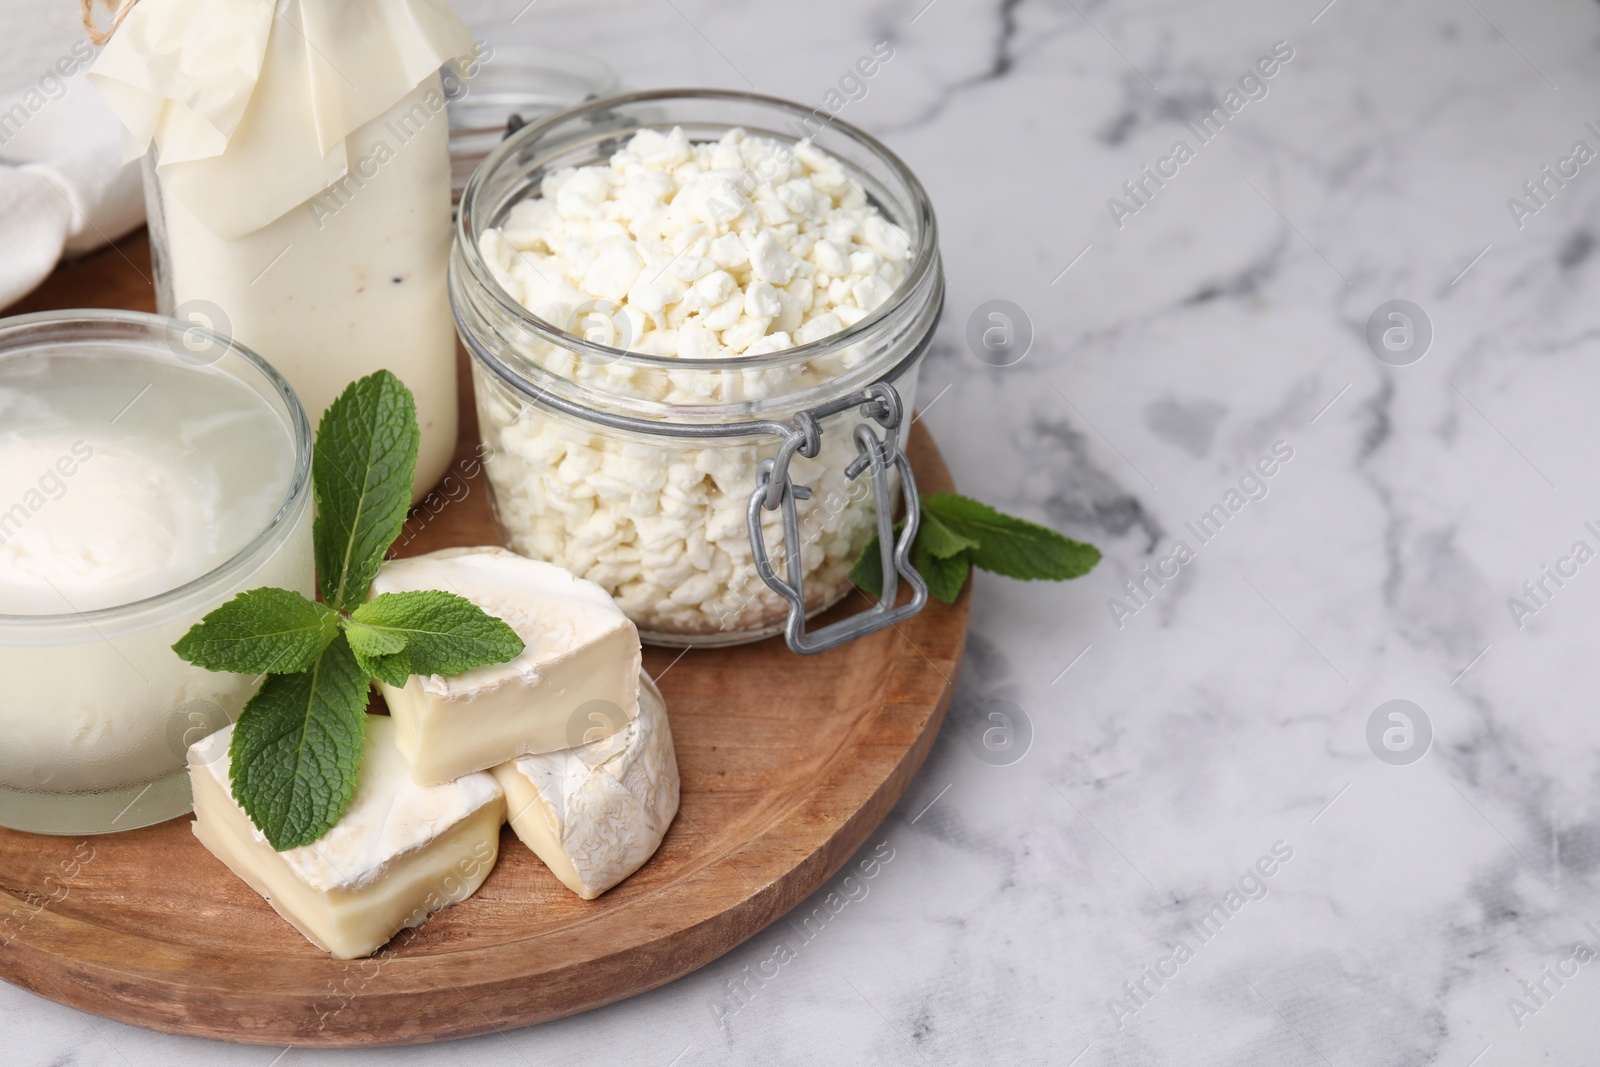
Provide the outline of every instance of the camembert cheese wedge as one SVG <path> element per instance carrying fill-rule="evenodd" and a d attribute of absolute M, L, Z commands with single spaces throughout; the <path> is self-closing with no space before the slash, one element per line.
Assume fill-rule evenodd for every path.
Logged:
<path fill-rule="evenodd" d="M 622 729 L 637 716 L 641 650 L 636 628 L 598 584 L 576 578 L 561 568 L 495 547 L 446 550 L 385 563 L 372 586 L 370 595 L 437 588 L 463 596 L 510 625 L 526 643 L 523 653 L 506 663 L 476 668 L 454 676 L 411 676 L 404 688 L 380 686 L 397 727 L 397 742 L 419 783 L 445 782 L 529 754 L 558 751 Z"/>
<path fill-rule="evenodd" d="M 506 792 L 510 823 L 520 838 L 549 868 L 563 884 L 584 899 L 594 899 L 633 873 L 654 854 L 679 807 L 680 779 L 663 697 L 648 678 L 642 678 L 638 717 L 617 733 L 565 751 L 528 756 L 497 766 L 493 773 Z"/>
<path fill-rule="evenodd" d="M 443 785 L 417 785 L 395 743 L 396 726 L 388 717 L 367 715 L 366 749 L 352 801 L 341 820 L 317 842 L 277 853 L 232 797 L 228 754 L 232 725 L 192 745 L 188 755 L 195 810 L 194 833 L 203 844 L 313 943 L 340 960 L 369 956 L 402 929 L 419 925 L 442 908 L 465 899 L 478 889 L 495 864 L 505 808 L 502 790 L 491 774 L 477 773 Z"/>

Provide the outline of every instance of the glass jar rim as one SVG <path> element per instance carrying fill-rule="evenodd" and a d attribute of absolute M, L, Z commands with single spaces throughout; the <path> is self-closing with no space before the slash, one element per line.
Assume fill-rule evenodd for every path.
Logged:
<path fill-rule="evenodd" d="M 80 612 L 20 615 L 0 613 L 0 633 L 7 629 L 51 629 L 65 626 L 109 622 L 167 606 L 212 586 L 238 570 L 259 554 L 289 519 L 309 488 L 313 437 L 308 418 L 300 400 L 286 379 L 266 360 L 234 339 L 193 323 L 150 313 L 108 309 L 67 309 L 0 318 L 0 359 L 48 340 L 52 344 L 73 339 L 73 327 L 122 326 L 142 331 L 144 341 L 176 334 L 197 335 L 221 353 L 237 355 L 262 378 L 284 404 L 296 460 L 285 499 L 259 533 L 235 553 L 211 569 L 168 590 L 128 602 Z M 144 346 L 139 339 L 96 337 L 92 339 L 134 351 Z M 27 336 L 37 331 L 44 335 L 36 339 Z"/>
<path fill-rule="evenodd" d="M 485 157 L 463 191 L 458 214 L 456 241 L 468 270 L 504 312 L 548 341 L 604 362 L 655 370 L 741 371 L 772 368 L 825 356 L 868 336 L 926 283 L 928 274 L 939 270 L 937 223 L 929 196 L 914 172 L 885 144 L 854 125 L 831 116 L 826 126 L 861 144 L 881 160 L 909 192 L 921 233 L 912 265 L 890 296 L 857 322 L 836 333 L 805 344 L 769 353 L 711 358 L 659 356 L 603 345 L 561 328 L 529 311 L 499 285 L 484 261 L 472 229 L 486 179 L 524 145 L 564 123 L 623 106 L 680 100 L 715 100 L 763 106 L 796 118 L 815 117 L 816 109 L 774 96 L 734 90 L 688 88 L 651 90 L 604 97 L 542 117 L 517 130 Z"/>

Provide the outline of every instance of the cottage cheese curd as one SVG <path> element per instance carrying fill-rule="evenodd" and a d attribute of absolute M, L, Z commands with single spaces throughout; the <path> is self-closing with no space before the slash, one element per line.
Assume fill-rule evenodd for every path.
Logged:
<path fill-rule="evenodd" d="M 832 336 L 863 319 L 892 296 L 910 268 L 912 245 L 905 231 L 881 215 L 840 161 L 806 142 L 794 145 L 732 129 L 715 142 L 693 143 L 680 127 L 668 133 L 642 129 L 605 164 L 558 170 L 544 177 L 538 196 L 514 205 L 500 228 L 484 230 L 478 248 L 499 286 L 536 316 L 596 342 L 687 362 L 681 370 L 584 359 L 551 344 L 526 353 L 547 372 L 610 395 L 682 407 L 749 403 L 821 385 L 862 364 L 868 353 L 848 346 L 807 359 L 718 368 L 715 361 L 780 352 Z M 771 627 L 787 608 L 756 576 L 745 513 L 760 461 L 774 454 L 776 441 L 730 438 L 681 446 L 581 424 L 533 407 L 475 364 L 480 419 L 491 452 L 487 465 L 501 522 L 513 547 L 602 585 L 647 634 L 707 635 Z M 853 412 L 826 423 L 819 457 L 795 459 L 791 476 L 815 491 L 801 506 L 804 571 L 810 608 L 821 607 L 843 595 L 850 566 L 875 529 L 870 479 L 847 480 L 843 472 L 856 455 Z M 780 515 L 763 512 L 768 547 L 778 559 Z"/>

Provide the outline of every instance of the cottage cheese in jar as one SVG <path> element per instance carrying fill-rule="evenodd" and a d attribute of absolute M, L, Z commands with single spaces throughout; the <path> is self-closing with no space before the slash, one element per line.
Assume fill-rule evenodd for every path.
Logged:
<path fill-rule="evenodd" d="M 662 422 L 713 422 L 766 417 L 785 424 L 807 404 L 782 405 L 787 398 L 818 397 L 892 360 L 891 344 L 858 341 L 850 329 L 898 300 L 912 272 L 929 273 L 911 234 L 881 210 L 850 166 L 806 139 L 790 142 L 731 126 L 712 137 L 665 125 L 636 130 L 600 162 L 554 168 L 476 234 L 465 217 L 462 229 L 492 285 L 537 323 L 607 348 L 611 358 L 512 328 L 492 340 L 545 382 Z M 481 359 L 474 362 L 476 392 L 496 510 L 509 547 L 594 581 L 611 593 L 649 641 L 672 644 L 726 643 L 781 630 L 789 605 L 759 578 L 746 515 L 762 462 L 777 453 L 777 437 L 711 435 L 698 439 L 605 426 L 554 410 Z M 845 471 L 860 454 L 853 433 L 862 416 L 854 409 L 823 420 L 818 454 L 793 458 L 790 478 L 813 492 L 797 503 L 807 612 L 823 609 L 849 591 L 848 573 L 877 527 L 871 476 L 850 479 Z M 760 514 L 768 554 L 784 572 L 781 513 Z M 461 295 L 458 246 L 457 320 L 475 353 L 471 299 Z M 915 361 L 894 382 L 908 406 L 916 375 Z"/>

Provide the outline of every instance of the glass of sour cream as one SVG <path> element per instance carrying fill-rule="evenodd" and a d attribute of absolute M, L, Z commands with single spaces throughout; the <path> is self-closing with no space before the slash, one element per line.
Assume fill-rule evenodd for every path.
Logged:
<path fill-rule="evenodd" d="M 162 317 L 132 312 L 83 310 L 0 318 L 0 678 L 0 826 L 41 833 L 88 834 L 135 828 L 182 815 L 192 806 L 184 760 L 189 745 L 236 718 L 258 679 L 203 670 L 179 659 L 170 646 L 205 613 L 244 590 L 268 584 L 314 595 L 310 492 L 311 431 L 301 404 L 285 380 L 259 356 L 219 335 Z"/>

